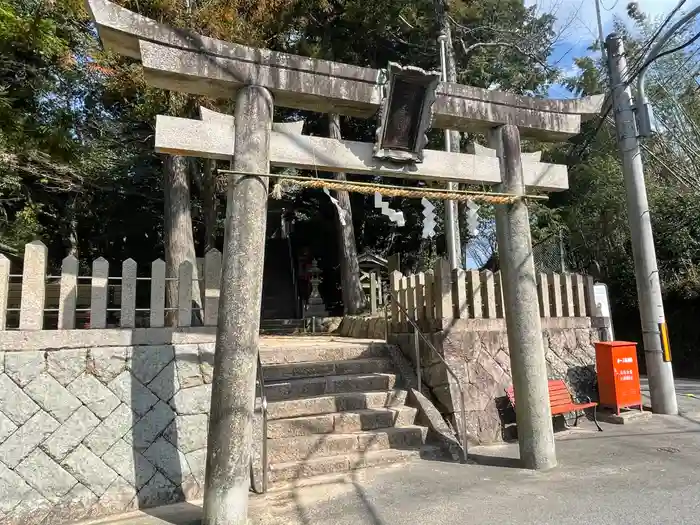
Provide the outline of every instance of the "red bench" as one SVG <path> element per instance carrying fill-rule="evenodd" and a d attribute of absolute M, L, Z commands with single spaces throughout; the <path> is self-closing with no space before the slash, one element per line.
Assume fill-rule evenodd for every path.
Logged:
<path fill-rule="evenodd" d="M 575 403 L 564 381 L 562 380 L 548 380 L 549 397 L 552 416 L 574 412 L 576 418 L 574 426 L 578 426 L 578 420 L 580 416 L 580 412 L 588 408 L 593 408 L 594 421 L 599 431 L 603 431 L 597 420 L 597 407 L 598 403 L 594 402 L 589 398 L 587 403 Z M 512 385 L 505 390 L 508 399 L 515 410 L 515 406 L 516 408 L 514 387 Z"/>

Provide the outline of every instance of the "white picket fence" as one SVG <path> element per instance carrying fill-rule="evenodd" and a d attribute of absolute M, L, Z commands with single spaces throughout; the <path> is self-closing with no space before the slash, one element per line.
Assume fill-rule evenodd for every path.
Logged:
<path fill-rule="evenodd" d="M 173 312 L 173 324 L 182 327 L 192 326 L 193 309 L 205 326 L 215 326 L 217 322 L 221 274 L 221 253 L 214 249 L 207 253 L 200 268 L 195 269 L 188 261 L 180 265 L 176 277 L 166 277 L 165 261 L 158 259 L 151 263 L 149 276 L 139 278 L 137 262 L 130 258 L 121 263 L 121 277 L 109 276 L 110 263 L 101 257 L 93 261 L 90 276 L 79 276 L 79 261 L 71 255 L 62 260 L 61 274 L 57 276 L 47 275 L 47 247 L 38 240 L 25 246 L 22 274 L 10 275 L 10 261 L 0 254 L 0 330 L 11 328 L 26 330 L 122 327 L 126 328 L 145 327 L 163 327 L 166 323 L 166 312 Z M 177 281 L 178 304 L 166 307 L 166 284 L 170 281 Z M 199 282 L 203 297 L 202 308 L 193 307 L 192 289 L 196 278 Z M 141 299 L 147 298 L 149 303 L 137 309 L 137 286 L 145 280 L 149 289 L 140 295 Z"/>
<path fill-rule="evenodd" d="M 391 294 L 399 300 L 391 302 L 391 314 L 392 324 L 407 327 L 406 313 L 398 306 L 403 307 L 410 316 L 424 326 L 432 326 L 434 322 L 446 319 L 496 319 L 505 317 L 501 272 L 450 270 L 448 262 L 444 259 L 436 262 L 432 270 L 409 275 L 394 271 L 389 275 Z M 593 300 L 593 277 L 571 274 L 542 273 L 538 275 L 537 282 L 540 313 L 541 317 L 587 317 L 591 315 L 590 304 L 595 304 Z"/>

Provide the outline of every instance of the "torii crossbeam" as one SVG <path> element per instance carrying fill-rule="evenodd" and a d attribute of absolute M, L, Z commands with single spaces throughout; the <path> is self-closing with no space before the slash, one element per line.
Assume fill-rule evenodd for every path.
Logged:
<path fill-rule="evenodd" d="M 373 144 L 355 141 L 330 139 L 325 137 L 303 136 L 300 128 L 292 129 L 289 124 L 273 123 L 270 139 L 270 163 L 274 166 L 332 172 L 343 172 L 367 175 L 377 175 L 490 186 L 501 183 L 500 166 L 495 151 L 479 148 L 477 154 L 457 153 L 434 150 L 424 150 L 424 162 L 415 164 L 398 164 L 373 158 Z M 233 116 L 201 108 L 201 120 L 197 120 L 158 115 L 156 123 L 155 148 L 160 153 L 226 160 L 233 158 L 235 128 Z M 568 189 L 567 166 L 539 162 L 539 156 L 534 157 L 523 154 L 523 174 L 527 188 L 549 191 L 560 191 Z"/>
<path fill-rule="evenodd" d="M 202 36 L 185 30 L 172 28 L 132 12 L 106 0 L 86 0 L 105 48 L 142 61 L 146 80 L 153 86 L 216 98 L 231 99 L 237 89 L 246 85 L 258 85 L 270 90 L 278 106 L 369 118 L 377 112 L 382 99 L 380 70 L 244 46 Z M 566 140 L 579 133 L 581 122 L 599 114 L 604 95 L 572 100 L 548 100 L 445 82 L 437 87 L 433 127 L 463 131 L 485 131 L 504 124 L 517 125 L 523 135 L 556 141 Z"/>

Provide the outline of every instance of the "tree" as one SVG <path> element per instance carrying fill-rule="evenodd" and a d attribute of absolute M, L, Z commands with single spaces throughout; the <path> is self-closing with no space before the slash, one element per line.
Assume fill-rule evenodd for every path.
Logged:
<path fill-rule="evenodd" d="M 202 172 L 202 206 L 204 218 L 204 253 L 216 248 L 217 235 L 218 229 L 218 204 L 217 189 L 216 162 L 210 159 L 205 159 Z"/>
<path fill-rule="evenodd" d="M 193 311 L 197 312 L 203 303 L 197 273 L 195 235 L 192 219 L 192 181 L 199 183 L 202 213 L 204 220 L 204 238 L 202 254 L 215 247 L 217 220 L 216 176 L 213 163 L 207 160 L 203 163 L 191 162 L 182 156 L 167 156 L 163 161 L 164 223 L 164 249 L 168 277 L 175 277 L 181 262 L 189 261 L 194 267 L 194 283 L 192 291 Z M 180 0 L 132 2 L 125 0 L 121 4 L 150 17 L 178 27 L 188 27 L 202 34 L 247 43 L 256 43 L 265 36 L 265 17 L 270 16 L 277 2 L 259 3 L 253 10 L 237 2 L 214 1 L 210 2 L 189 2 Z M 215 104 L 198 97 L 173 94 L 164 97 L 156 90 L 147 86 L 142 82 L 140 69 L 131 70 L 132 75 L 121 76 L 124 83 L 119 89 L 128 92 L 138 89 L 150 94 L 143 103 L 139 103 L 132 109 L 152 123 L 158 113 L 164 113 L 176 116 L 195 118 L 200 104 Z M 177 288 L 172 280 L 167 288 L 167 302 L 170 307 L 177 304 Z M 113 58 L 116 67 L 129 68 L 129 59 Z"/>
<path fill-rule="evenodd" d="M 360 271 L 358 262 L 351 204 L 348 191 L 335 191 L 335 197 L 340 205 L 338 222 L 341 278 L 341 287 L 345 314 L 357 314 L 362 312 L 366 305 L 365 295 L 360 282 Z M 334 113 L 328 115 L 329 137 L 338 140 L 342 139 L 340 128 L 340 115 Z M 345 173 L 337 173 L 335 176 L 336 180 L 346 181 Z M 341 222 L 340 217 L 341 209 L 344 216 Z"/>
<path fill-rule="evenodd" d="M 52 7 L 49 2 L 37 1 L 22 2 L 2 0 L 0 4 L 0 105 L 0 160 L 3 166 L 3 179 L 0 183 L 0 229 L 3 243 L 18 248 L 25 242 L 46 232 L 40 223 L 51 221 L 63 216 L 69 218 L 69 224 L 75 224 L 78 203 L 76 196 L 92 185 L 102 184 L 100 173 L 110 166 L 115 157 L 99 149 L 109 141 L 109 131 L 102 133 L 94 127 L 93 117 L 102 110 L 95 95 L 99 90 L 95 73 L 83 59 L 90 53 L 93 41 L 88 34 L 81 7 L 77 2 L 68 1 Z M 76 252 L 78 239 L 75 228 L 59 228 L 70 241 L 69 251 Z"/>
<path fill-rule="evenodd" d="M 203 303 L 197 278 L 195 249 L 192 225 L 189 179 L 189 162 L 187 158 L 173 155 L 164 157 L 164 180 L 165 196 L 164 203 L 165 261 L 169 277 L 177 277 L 178 269 L 183 262 L 190 262 L 193 266 L 193 287 L 192 294 L 193 306 L 199 308 Z M 178 304 L 178 296 L 177 281 L 171 280 L 166 287 L 166 295 L 168 303 L 172 308 Z M 193 315 L 201 324 L 201 316 Z M 172 315 L 170 321 L 174 324 L 176 316 Z M 198 311 L 193 308 L 193 313 Z"/>

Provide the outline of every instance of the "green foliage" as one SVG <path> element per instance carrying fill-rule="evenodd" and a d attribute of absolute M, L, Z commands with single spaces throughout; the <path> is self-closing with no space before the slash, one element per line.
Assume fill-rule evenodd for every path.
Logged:
<path fill-rule="evenodd" d="M 580 74 L 563 79 L 563 84 L 577 96 L 581 96 L 587 93 L 599 93 L 603 92 L 605 88 L 603 71 L 600 70 L 592 57 L 587 56 L 585 57 L 579 57 L 574 59 L 574 65 L 579 69 Z"/>
<path fill-rule="evenodd" d="M 700 137 L 700 105 L 696 80 L 698 47 L 691 47 L 655 63 L 647 76 L 647 94 L 652 104 L 659 131 L 653 138 L 644 140 L 643 157 L 647 190 L 666 315 L 670 330 L 676 371 L 686 376 L 695 376 L 700 373 L 700 365 L 697 358 L 698 331 L 693 329 L 700 305 L 700 156 L 696 148 Z M 610 123 L 595 121 L 585 125 L 583 133 L 568 145 L 558 147 L 548 152 L 555 161 L 569 163 L 570 191 L 553 197 L 549 204 L 562 220 L 568 233 L 569 262 L 575 270 L 585 271 L 608 284 L 611 296 L 616 335 L 620 339 L 642 341 L 624 187 L 614 129 Z M 575 61 L 581 73 L 565 82 L 579 96 L 607 91 L 607 74 L 604 65 L 586 57 Z M 617 31 L 624 34 L 628 61 L 633 70 L 639 65 L 640 52 L 646 39 L 654 34 L 657 24 L 635 8 L 631 18 L 642 38 L 637 39 L 618 21 Z M 692 24 L 669 44 L 669 48 L 684 42 L 695 32 Z"/>
<path fill-rule="evenodd" d="M 78 157 L 81 147 L 76 122 L 84 112 L 75 105 L 75 91 L 82 80 L 83 66 L 77 61 L 91 40 L 86 34 L 84 23 L 78 18 L 71 1 L 52 7 L 43 2 L 1 0 L 0 6 L 0 161 L 4 175 L 0 187 L 0 241 L 12 246 L 42 232 L 40 224 L 43 215 L 51 216 L 54 205 L 50 194 L 78 187 L 82 176 L 71 163 Z"/>
<path fill-rule="evenodd" d="M 3 175 L 0 185 L 0 242 L 15 249 L 28 239 L 41 237 L 55 256 L 77 248 L 85 258 L 100 255 L 119 260 L 131 256 L 144 263 L 162 255 L 162 164 L 153 150 L 154 118 L 160 113 L 194 117 L 199 104 L 213 102 L 147 87 L 140 64 L 102 51 L 81 0 L 0 0 L 0 159 Z M 204 1 L 189 14 L 181 0 L 123 1 L 122 5 L 176 26 L 190 27 L 202 33 L 244 43 L 262 44 L 265 30 L 261 16 L 274 17 L 276 0 L 258 3 L 253 9 L 249 2 Z M 78 246 L 68 246 L 68 238 L 77 239 Z"/>
<path fill-rule="evenodd" d="M 700 219 L 700 179 L 694 160 L 693 137 L 700 124 L 696 81 L 679 66 L 691 64 L 696 50 L 690 49 L 655 64 L 648 76 L 647 91 L 662 129 L 656 137 L 644 142 L 645 174 L 661 279 L 666 297 L 696 298 L 700 288 L 698 275 L 700 232 L 698 226 Z M 626 209 L 624 188 L 614 131 L 609 123 L 593 122 L 575 142 L 574 155 L 569 157 L 571 190 L 555 202 L 570 231 L 570 246 L 577 269 L 587 270 L 611 286 L 614 301 L 621 307 L 635 308 L 637 304 L 634 271 Z M 585 95 L 603 91 L 608 80 L 604 66 L 587 57 L 576 61 L 581 71 L 579 76 L 568 81 L 568 86 L 579 94 Z M 626 46 L 631 67 L 635 67 L 642 41 L 636 40 L 618 23 L 618 31 L 627 33 Z M 638 12 L 634 19 L 644 38 L 652 36 L 656 26 Z M 687 37 L 680 34 L 677 39 L 683 42 Z M 557 154 L 562 160 L 562 147 Z"/>
<path fill-rule="evenodd" d="M 30 242 L 42 234 L 43 228 L 39 220 L 41 207 L 36 205 L 27 205 L 15 214 L 14 219 L 7 229 L 3 233 L 3 243 L 12 247 L 21 247 Z"/>
<path fill-rule="evenodd" d="M 44 1 L 0 0 L 0 125 L 0 161 L 5 175 L 0 182 L 0 242 L 19 249 L 25 241 L 41 237 L 55 257 L 77 247 L 83 260 L 100 255 L 118 261 L 130 256 L 143 263 L 162 256 L 163 231 L 161 158 L 153 152 L 154 121 L 159 113 L 195 118 L 199 104 L 230 112 L 230 101 L 212 101 L 148 87 L 139 63 L 102 51 L 80 0 Z M 356 0 L 213 0 L 192 2 L 189 12 L 185 0 L 117 0 L 119 4 L 160 21 L 225 40 L 382 69 L 390 60 L 434 70 L 439 67 L 437 9 L 433 0 L 391 1 L 370 4 Z M 552 16 L 537 17 L 518 0 L 485 0 L 478 3 L 455 0 L 447 4 L 456 52 L 458 81 L 541 95 L 557 73 L 545 66 L 552 38 Z M 433 241 L 420 238 L 422 209 L 418 200 L 394 199 L 391 205 L 404 211 L 408 225 L 400 231 L 374 208 L 372 199 L 353 194 L 352 200 L 358 248 L 384 255 L 401 251 L 406 265 L 423 269 L 446 250 L 442 222 L 442 203 L 437 203 L 438 235 Z M 308 244 L 327 269 L 337 267 L 337 248 L 329 239 L 335 239 L 336 210 L 321 192 L 300 192 L 289 196 L 285 204 L 297 217 L 295 236 L 299 244 Z M 342 118 L 342 132 L 345 139 L 373 141 L 376 121 Z M 327 135 L 326 115 L 277 109 L 276 119 L 306 117 L 308 133 Z M 197 184 L 193 184 L 193 216 L 196 240 L 202 235 L 201 212 Z M 536 221 L 543 232 L 549 228 L 549 208 L 541 208 Z M 442 132 L 430 133 L 430 148 L 442 148 Z M 413 185 L 416 181 L 389 179 L 391 183 Z M 498 45 L 467 49 L 480 42 Z M 77 239 L 77 246 L 69 246 L 69 239 Z"/>

